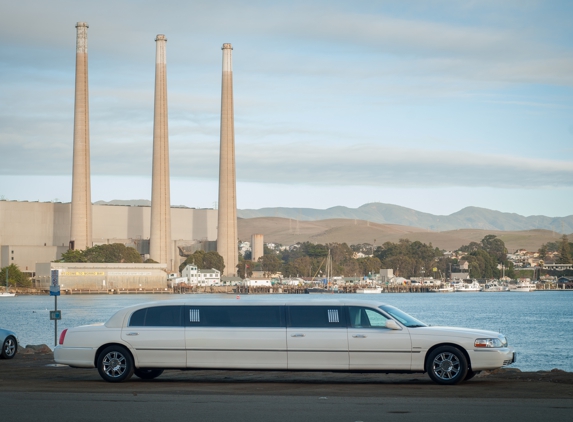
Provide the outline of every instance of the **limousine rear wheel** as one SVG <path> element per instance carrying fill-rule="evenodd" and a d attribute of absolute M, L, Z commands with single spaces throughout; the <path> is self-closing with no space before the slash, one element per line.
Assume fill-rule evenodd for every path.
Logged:
<path fill-rule="evenodd" d="M 446 385 L 452 385 L 457 384 L 465 379 L 468 372 L 468 364 L 465 356 L 462 351 L 455 347 L 451 346 L 441 346 L 431 352 L 426 362 L 426 370 L 433 381 L 439 384 Z"/>
<path fill-rule="evenodd" d="M 141 379 L 145 380 L 149 380 L 154 379 L 161 375 L 164 371 L 163 369 L 143 369 L 135 368 L 134 370 L 134 374 Z"/>
<path fill-rule="evenodd" d="M 98 355 L 97 366 L 99 374 L 105 381 L 112 382 L 121 382 L 130 379 L 134 372 L 134 366 L 132 357 L 126 348 L 118 345 L 113 345 L 106 348 Z"/>

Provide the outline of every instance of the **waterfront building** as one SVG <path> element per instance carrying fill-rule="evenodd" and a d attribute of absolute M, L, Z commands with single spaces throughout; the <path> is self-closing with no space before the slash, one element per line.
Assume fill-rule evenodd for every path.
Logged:
<path fill-rule="evenodd" d="M 187 279 L 187 284 L 191 285 L 204 286 L 212 286 L 221 284 L 221 274 L 219 270 L 213 269 L 200 269 L 195 265 L 192 264 L 185 267 L 182 272 L 182 278 Z"/>

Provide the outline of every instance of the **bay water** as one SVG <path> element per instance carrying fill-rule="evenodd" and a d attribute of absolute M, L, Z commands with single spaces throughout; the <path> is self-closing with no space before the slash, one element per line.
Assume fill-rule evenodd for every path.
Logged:
<path fill-rule="evenodd" d="M 518 355 L 517 361 L 513 366 L 525 371 L 550 370 L 556 368 L 573 373 L 573 291 L 541 291 L 527 293 L 505 292 L 458 293 L 444 294 L 420 293 L 307 295 L 249 295 L 248 300 L 264 300 L 281 301 L 323 299 L 340 299 L 344 297 L 360 300 L 376 299 L 397 307 L 428 324 L 484 329 L 502 333 L 506 335 L 510 344 L 516 348 Z M 91 295 L 59 296 L 58 307 L 62 312 L 62 320 L 58 322 L 58 337 L 61 330 L 76 326 L 104 322 L 119 309 L 139 303 L 177 299 L 202 300 L 215 297 L 231 300 L 237 300 L 235 295 L 196 294 L 192 295 Z M 18 296 L 11 298 L 0 298 L 0 327 L 17 332 L 21 346 L 32 344 L 45 344 L 54 348 L 54 322 L 49 320 L 49 311 L 54 309 L 54 298 L 49 296 Z"/>

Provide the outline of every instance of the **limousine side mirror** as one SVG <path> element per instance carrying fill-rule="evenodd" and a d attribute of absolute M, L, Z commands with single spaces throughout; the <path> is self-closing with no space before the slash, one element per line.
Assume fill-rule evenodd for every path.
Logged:
<path fill-rule="evenodd" d="M 390 319 L 385 322 L 385 327 L 392 330 L 401 330 L 401 328 L 396 322 L 396 321 Z"/>

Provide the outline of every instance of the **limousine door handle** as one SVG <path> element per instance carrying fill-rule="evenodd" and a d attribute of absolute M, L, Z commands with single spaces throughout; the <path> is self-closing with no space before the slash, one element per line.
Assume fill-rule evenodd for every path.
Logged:
<path fill-rule="evenodd" d="M 302 334 L 292 334 L 291 337 L 303 337 L 306 335 Z"/>
<path fill-rule="evenodd" d="M 128 336 L 136 336 L 140 333 L 135 332 L 131 332 L 126 334 Z"/>
<path fill-rule="evenodd" d="M 354 335 L 351 337 L 356 338 L 366 338 L 366 336 L 364 335 L 358 334 L 360 335 Z"/>

